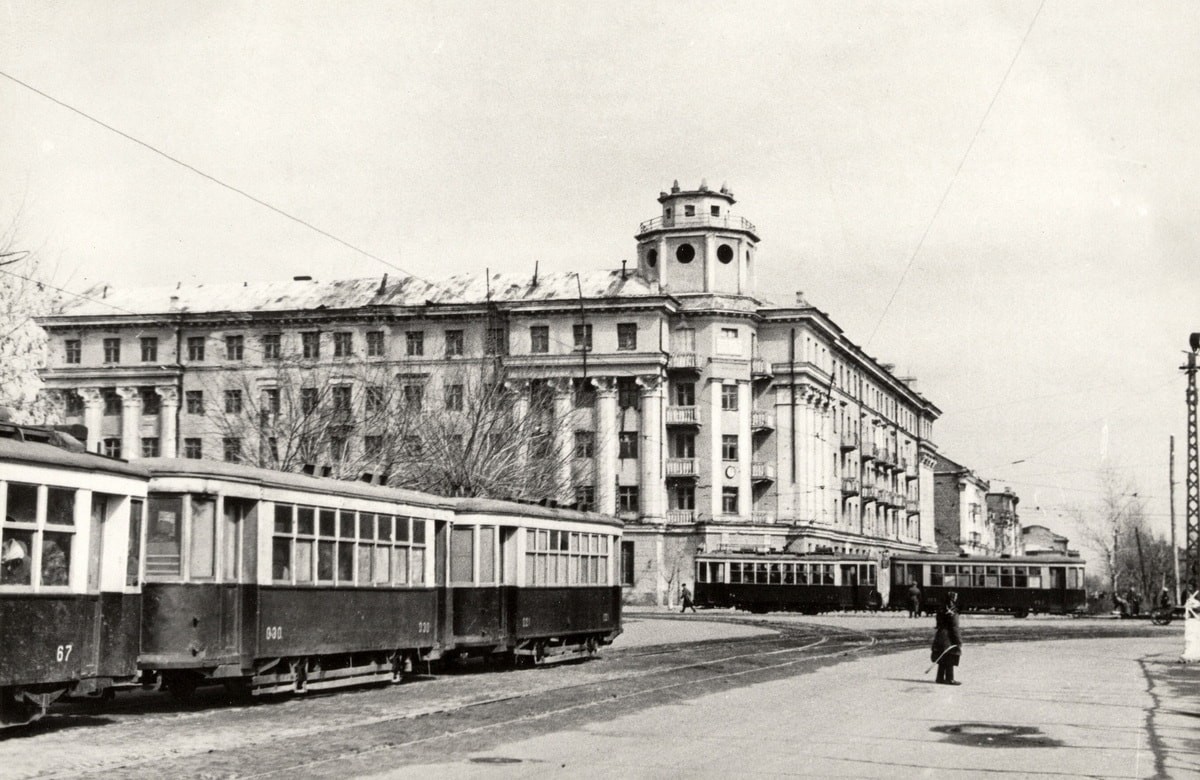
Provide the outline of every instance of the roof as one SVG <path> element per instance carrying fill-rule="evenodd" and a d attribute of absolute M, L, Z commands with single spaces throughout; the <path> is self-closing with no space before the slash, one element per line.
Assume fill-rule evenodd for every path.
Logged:
<path fill-rule="evenodd" d="M 1077 556 L 1065 555 L 1053 556 L 1049 555 L 1025 556 L 968 556 L 952 553 L 895 553 L 890 560 L 894 562 L 921 563 L 925 562 L 940 563 L 1003 565 L 1040 565 L 1059 562 L 1074 565 L 1084 565 L 1084 560 Z"/>
<path fill-rule="evenodd" d="M 434 284 L 415 277 L 381 277 L 321 281 L 300 280 L 245 283 L 181 284 L 175 286 L 120 289 L 94 287 L 83 297 L 67 299 L 56 313 L 60 316 L 110 316 L 189 313 L 262 312 L 325 309 L 335 310 L 368 307 L 413 307 L 431 304 L 483 304 L 490 301 L 510 303 L 572 300 L 592 298 L 654 296 L 663 295 L 659 287 L 630 272 L 615 270 L 539 274 L 536 284 L 531 274 L 459 274 Z"/>
<path fill-rule="evenodd" d="M 50 444 L 6 438 L 0 438 L 0 462 L 17 462 L 59 468 L 125 476 L 145 481 L 149 476 L 145 469 L 131 464 L 125 461 L 93 453 L 74 451 Z"/>
<path fill-rule="evenodd" d="M 472 514 L 505 515 L 551 519 L 556 520 L 585 522 L 623 527 L 624 523 L 618 519 L 602 514 L 571 509 L 547 507 L 533 504 L 527 504 L 509 501 L 479 498 L 457 498 L 456 514 Z"/>

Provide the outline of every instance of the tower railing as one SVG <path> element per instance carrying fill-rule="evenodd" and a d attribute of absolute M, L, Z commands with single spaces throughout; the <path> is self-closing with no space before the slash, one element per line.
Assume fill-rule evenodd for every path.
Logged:
<path fill-rule="evenodd" d="M 686 227 L 712 227 L 742 230 L 757 234 L 756 225 L 741 216 L 731 215 L 714 216 L 703 214 L 691 216 L 658 217 L 639 223 L 639 234 L 663 228 Z"/>

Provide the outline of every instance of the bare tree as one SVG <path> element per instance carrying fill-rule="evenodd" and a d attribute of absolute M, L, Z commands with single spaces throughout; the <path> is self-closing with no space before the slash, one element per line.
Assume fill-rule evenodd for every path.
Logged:
<path fill-rule="evenodd" d="M 46 424 L 58 422 L 61 411 L 53 394 L 41 393 L 42 383 L 37 372 L 46 365 L 48 347 L 46 333 L 33 319 L 50 312 L 56 303 L 54 292 L 41 279 L 36 255 L 20 246 L 17 228 L 18 219 L 15 215 L 0 235 L 0 361 L 0 405 L 12 411 L 15 421 Z"/>

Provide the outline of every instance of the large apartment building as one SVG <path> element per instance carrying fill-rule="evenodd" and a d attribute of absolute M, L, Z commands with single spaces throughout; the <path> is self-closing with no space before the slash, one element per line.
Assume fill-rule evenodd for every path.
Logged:
<path fill-rule="evenodd" d="M 379 446 L 370 427 L 352 424 L 361 399 L 370 404 L 372 388 L 361 387 L 364 366 L 403 389 L 394 403 L 442 406 L 456 414 L 455 372 L 472 365 L 501 365 L 514 410 L 549 395 L 555 441 L 572 457 L 554 467 L 556 497 L 623 517 L 627 524 L 622 571 L 631 601 L 664 603 L 690 578 L 695 551 L 723 548 L 784 549 L 803 552 L 824 548 L 881 556 L 888 552 L 934 550 L 934 467 L 939 459 L 930 435 L 941 410 L 848 338 L 829 316 L 797 296 L 789 306 L 770 303 L 756 296 L 758 228 L 732 211 L 736 199 L 727 188 L 683 190 L 677 184 L 659 196 L 660 213 L 637 228 L 635 266 L 575 273 L 457 276 L 435 283 L 412 277 L 174 286 L 160 289 L 98 290 L 42 321 L 53 347 L 45 385 L 62 396 L 69 422 L 87 426 L 89 448 L 133 459 L 154 455 L 217 458 L 243 458 L 246 436 L 214 424 L 213 407 L 241 410 L 247 391 L 273 396 L 272 364 L 294 356 L 305 371 L 322 372 L 341 388 L 346 423 L 314 460 L 335 460 Z"/>

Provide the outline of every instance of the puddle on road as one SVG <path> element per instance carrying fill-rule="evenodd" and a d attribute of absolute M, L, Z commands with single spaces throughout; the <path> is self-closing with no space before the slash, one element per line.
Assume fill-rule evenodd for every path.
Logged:
<path fill-rule="evenodd" d="M 944 735 L 944 741 L 954 744 L 976 747 L 1058 747 L 1063 745 L 1063 741 L 1044 736 L 1037 727 L 982 723 L 962 723 L 935 727 L 930 730 Z"/>

